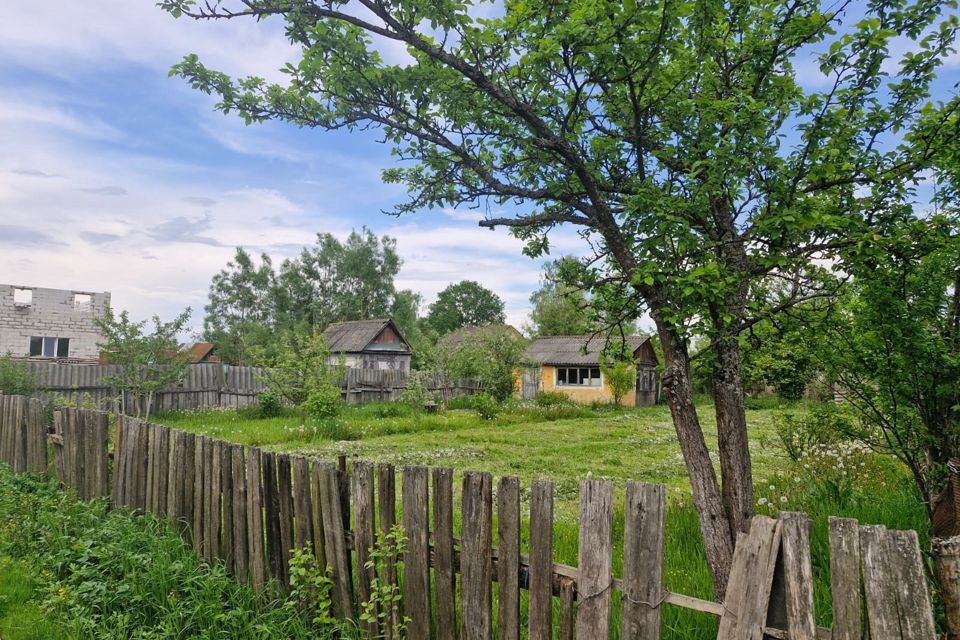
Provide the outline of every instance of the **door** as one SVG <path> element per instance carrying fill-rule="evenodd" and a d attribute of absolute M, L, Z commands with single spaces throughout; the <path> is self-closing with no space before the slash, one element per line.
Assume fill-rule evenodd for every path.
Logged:
<path fill-rule="evenodd" d="M 522 399 L 532 399 L 536 397 L 539 385 L 540 371 L 540 367 L 528 367 L 523 369 L 522 378 Z"/>

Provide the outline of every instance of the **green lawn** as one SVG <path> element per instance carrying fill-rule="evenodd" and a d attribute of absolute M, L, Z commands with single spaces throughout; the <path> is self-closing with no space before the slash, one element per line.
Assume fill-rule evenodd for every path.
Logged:
<path fill-rule="evenodd" d="M 560 407 L 547 409 L 520 408 L 506 411 L 491 421 L 482 420 L 471 410 L 450 410 L 434 415 L 388 415 L 403 410 L 380 405 L 346 409 L 334 422 L 316 427 L 305 425 L 295 412 L 280 418 L 256 419 L 251 412 L 221 411 L 161 415 L 155 420 L 174 427 L 241 443 L 329 458 L 346 453 L 350 458 L 390 462 L 400 465 L 448 466 L 460 470 L 487 471 L 496 476 L 517 475 L 527 488 L 533 479 L 544 478 L 556 481 L 558 506 L 565 510 L 575 506 L 580 479 L 590 476 L 612 478 L 620 487 L 628 479 L 666 484 L 674 493 L 687 493 L 690 487 L 668 409 L 663 406 L 621 410 Z M 765 482 L 782 464 L 784 454 L 773 425 L 776 409 L 748 410 L 755 479 Z M 712 451 L 717 447 L 712 405 L 703 405 L 700 410 Z"/>

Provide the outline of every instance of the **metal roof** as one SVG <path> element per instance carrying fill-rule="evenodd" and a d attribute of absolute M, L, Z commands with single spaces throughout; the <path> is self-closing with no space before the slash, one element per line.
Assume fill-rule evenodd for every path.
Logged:
<path fill-rule="evenodd" d="M 524 362 L 552 365 L 594 365 L 599 364 L 602 353 L 609 339 L 602 336 L 568 336 L 546 337 L 534 339 L 524 352 Z M 635 353 L 650 337 L 646 335 L 628 336 L 625 339 L 631 353 Z M 619 341 L 619 337 L 613 337 L 614 344 Z"/>
<path fill-rule="evenodd" d="M 349 321 L 335 323 L 326 328 L 323 334 L 327 342 L 328 347 L 332 353 L 361 352 L 368 350 L 388 350 L 406 353 L 410 352 L 409 346 L 396 325 L 389 319 L 373 319 L 371 320 Z M 404 343 L 404 347 L 399 349 L 391 345 L 370 345 L 387 326 L 391 327 Z"/>

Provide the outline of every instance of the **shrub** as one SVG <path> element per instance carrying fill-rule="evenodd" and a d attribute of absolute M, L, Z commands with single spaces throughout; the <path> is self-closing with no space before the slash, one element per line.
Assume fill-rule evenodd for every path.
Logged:
<path fill-rule="evenodd" d="M 283 411 L 283 406 L 279 397 L 270 391 L 266 391 L 258 395 L 259 417 L 268 418 L 279 417 Z"/>
<path fill-rule="evenodd" d="M 450 410 L 475 410 L 475 395 L 463 395 L 452 398 L 446 402 L 446 408 Z"/>
<path fill-rule="evenodd" d="M 6 355 L 0 356 L 0 392 L 9 395 L 30 395 L 36 390 L 37 382 L 37 375 L 30 370 L 26 362 L 15 360 L 8 351 Z"/>
<path fill-rule="evenodd" d="M 414 412 L 418 414 L 423 412 L 426 404 L 434 399 L 426 384 L 426 375 L 422 372 L 409 372 L 407 384 L 402 396 L 402 402 Z"/>
<path fill-rule="evenodd" d="M 536 404 L 540 407 L 549 407 L 567 405 L 572 404 L 572 400 L 566 395 L 561 392 L 551 391 L 540 391 L 536 397 Z"/>
<path fill-rule="evenodd" d="M 500 413 L 500 407 L 497 401 L 487 393 L 481 393 L 473 396 L 474 402 L 474 408 L 477 412 L 480 418 L 486 420 L 493 420 Z"/>
<path fill-rule="evenodd" d="M 342 405 L 340 388 L 329 384 L 321 384 L 312 389 L 307 399 L 302 405 L 309 415 L 316 419 L 320 419 L 333 417 L 339 414 Z"/>
<path fill-rule="evenodd" d="M 636 382 L 636 365 L 630 361 L 620 360 L 602 368 L 603 375 L 606 383 L 610 388 L 614 404 L 620 405 L 626 394 L 632 390 Z"/>
<path fill-rule="evenodd" d="M 831 403 L 814 406 L 808 413 L 784 413 L 777 416 L 774 421 L 776 432 L 788 456 L 795 462 L 799 460 L 817 447 L 829 446 L 849 438 L 854 431 L 850 416 L 841 408 Z"/>

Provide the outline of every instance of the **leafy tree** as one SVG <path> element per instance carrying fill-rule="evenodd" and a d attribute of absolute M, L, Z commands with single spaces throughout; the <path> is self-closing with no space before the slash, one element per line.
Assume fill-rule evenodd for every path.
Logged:
<path fill-rule="evenodd" d="M 957 19 L 946 2 L 872 0 L 866 18 L 847 25 L 849 12 L 786 0 L 750 5 L 716 2 L 619 2 L 588 0 L 506 2 L 502 16 L 476 18 L 468 4 L 450 0 L 344 0 L 337 3 L 228 0 L 199 5 L 192 0 L 162 0 L 162 8 L 198 19 L 281 16 L 303 59 L 284 68 L 290 83 L 275 86 L 255 77 L 236 82 L 189 56 L 173 70 L 199 90 L 219 95 L 219 108 L 254 122 L 274 118 L 323 129 L 379 127 L 403 165 L 384 171 L 385 180 L 406 184 L 411 197 L 395 209 L 399 214 L 430 207 L 516 204 L 516 214 L 484 220 L 482 226 L 512 228 L 534 256 L 549 251 L 548 231 L 562 224 L 575 225 L 596 250 L 594 285 L 618 281 L 655 322 L 665 360 L 663 387 L 688 469 L 717 595 L 724 592 L 737 531 L 745 530 L 753 513 L 753 491 L 743 395 L 740 333 L 758 317 L 777 313 L 778 308 L 756 307 L 752 288 L 774 277 L 798 283 L 783 308 L 807 297 L 807 265 L 864 235 L 946 140 L 956 139 L 956 127 L 916 126 L 921 111 L 945 123 L 958 102 L 928 106 L 929 88 L 955 40 Z M 715 474 L 691 389 L 689 343 L 699 333 L 707 336 L 717 364 L 712 371 L 722 485 Z M 406 45 L 414 64 L 388 65 L 376 49 L 374 37 Z M 800 84 L 794 62 L 814 56 L 828 82 L 814 88 Z M 889 62 L 892 39 L 904 53 L 898 64 Z"/>
<path fill-rule="evenodd" d="M 234 258 L 212 280 L 209 291 L 209 303 L 205 306 L 204 329 L 204 339 L 217 345 L 218 354 L 226 362 L 241 365 L 247 364 L 247 347 L 269 338 L 269 326 L 273 323 L 271 298 L 276 278 L 270 257 L 266 254 L 261 254 L 261 263 L 258 267 L 248 252 L 238 246 Z"/>
<path fill-rule="evenodd" d="M 36 390 L 38 382 L 37 374 L 31 371 L 26 361 L 14 359 L 11 353 L 8 352 L 0 357 L 0 394 L 29 396 Z"/>
<path fill-rule="evenodd" d="M 419 310 L 422 304 L 422 295 L 406 289 L 396 292 L 391 309 L 390 316 L 398 327 L 410 346 L 412 351 L 411 365 L 412 369 L 427 369 L 433 361 L 434 353 L 435 333 L 419 316 Z"/>
<path fill-rule="evenodd" d="M 191 363 L 191 353 L 180 349 L 178 335 L 184 331 L 191 314 L 191 308 L 187 309 L 170 321 L 164 323 L 157 315 L 152 318 L 152 330 L 147 331 L 148 321 L 135 322 L 130 319 L 127 310 L 116 316 L 111 307 L 107 306 L 102 316 L 94 320 L 104 340 L 98 346 L 108 359 L 109 364 L 119 365 L 119 373 L 102 378 L 104 383 L 119 389 L 122 393 L 121 406 L 125 408 L 127 399 L 133 399 L 137 417 L 149 420 L 153 399 L 156 393 L 182 380 L 188 373 Z"/>
<path fill-rule="evenodd" d="M 623 399 L 629 392 L 633 390 L 636 383 L 636 364 L 627 360 L 617 360 L 602 367 L 603 375 L 607 384 L 610 388 L 614 404 L 620 405 Z"/>
<path fill-rule="evenodd" d="M 527 342 L 512 331 L 503 326 L 490 325 L 466 336 L 461 344 L 455 347 L 445 347 L 442 342 L 438 347 L 441 352 L 438 356 L 438 368 L 443 374 L 455 379 L 468 378 L 479 380 L 487 394 L 499 401 L 505 400 L 511 396 L 516 384 L 516 376 Z"/>
<path fill-rule="evenodd" d="M 309 413 L 317 417 L 329 417 L 339 411 L 344 367 L 340 364 L 330 364 L 330 352 L 322 333 L 318 330 L 298 330 L 287 329 L 279 336 L 273 348 L 256 350 L 253 354 L 257 363 L 262 369 L 260 376 L 270 393 L 301 410 L 303 414 Z"/>
<path fill-rule="evenodd" d="M 302 323 L 322 328 L 333 322 L 374 318 L 388 315 L 395 296 L 394 280 L 402 264 L 396 250 L 396 241 L 386 236 L 378 237 L 365 227 L 358 231 L 353 231 L 344 243 L 329 233 L 318 234 L 315 245 L 303 249 L 298 258 L 282 262 L 278 278 L 278 321 L 284 325 Z"/>
<path fill-rule="evenodd" d="M 817 372 L 816 359 L 810 344 L 811 337 L 807 334 L 806 327 L 799 324 L 801 318 L 811 321 L 807 314 L 799 316 L 783 316 L 775 322 L 763 321 L 753 326 L 744 339 L 744 381 L 749 386 L 758 387 L 769 384 L 774 388 L 778 396 L 785 400 L 798 400 L 802 398 L 808 386 L 814 379 Z"/>
<path fill-rule="evenodd" d="M 427 321 L 439 335 L 444 335 L 465 326 L 482 326 L 505 322 L 504 302 L 493 292 L 474 281 L 465 280 L 450 285 L 439 293 L 436 301 L 430 305 Z"/>
<path fill-rule="evenodd" d="M 530 296 L 531 310 L 531 322 L 528 333 L 536 337 L 590 334 L 593 328 L 588 319 L 588 301 L 582 291 L 561 281 L 560 274 L 560 260 L 547 265 L 543 274 L 540 287 Z"/>

